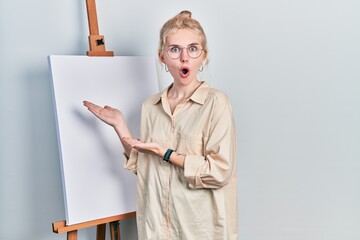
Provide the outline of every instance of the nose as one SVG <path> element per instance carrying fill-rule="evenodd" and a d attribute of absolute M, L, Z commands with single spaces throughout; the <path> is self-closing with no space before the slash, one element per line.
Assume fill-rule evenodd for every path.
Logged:
<path fill-rule="evenodd" d="M 180 61 L 183 62 L 188 62 L 188 55 L 186 51 L 186 49 L 182 49 L 180 57 Z"/>

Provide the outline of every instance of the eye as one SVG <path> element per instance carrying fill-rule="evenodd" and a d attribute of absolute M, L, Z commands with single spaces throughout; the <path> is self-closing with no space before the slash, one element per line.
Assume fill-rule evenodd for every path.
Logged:
<path fill-rule="evenodd" d="M 190 51 L 188 52 L 195 52 L 199 49 L 195 46 L 189 46 L 188 50 Z"/>
<path fill-rule="evenodd" d="M 178 46 L 174 46 L 170 48 L 170 52 L 176 53 L 180 52 L 180 48 Z"/>

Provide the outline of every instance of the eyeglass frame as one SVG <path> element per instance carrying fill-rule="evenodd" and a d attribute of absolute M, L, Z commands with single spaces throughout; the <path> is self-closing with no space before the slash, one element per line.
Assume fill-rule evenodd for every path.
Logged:
<path fill-rule="evenodd" d="M 201 46 L 201 45 L 197 43 L 195 44 L 190 44 L 186 47 L 182 47 L 179 45 L 171 45 L 166 48 L 168 48 L 167 50 L 163 49 L 163 51 L 165 51 L 168 57 L 173 60 L 179 59 L 183 53 L 183 50 L 186 49 L 186 52 L 189 57 L 193 59 L 195 59 L 199 58 L 202 54 L 204 49 L 202 48 L 201 47 L 199 56 L 195 57 L 191 57 L 189 53 L 189 48 L 194 46 L 197 45 Z M 168 53 L 171 47 L 178 47 L 180 49 L 180 53 L 178 57 L 176 58 L 174 58 L 170 57 L 169 53 Z"/>

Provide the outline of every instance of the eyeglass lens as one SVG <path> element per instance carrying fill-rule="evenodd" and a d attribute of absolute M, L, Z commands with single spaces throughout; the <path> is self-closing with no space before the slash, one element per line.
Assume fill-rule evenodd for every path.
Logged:
<path fill-rule="evenodd" d="M 168 56 L 173 59 L 179 59 L 184 49 L 186 49 L 186 51 L 189 57 L 194 58 L 194 59 L 200 57 L 202 53 L 203 49 L 196 45 L 191 45 L 185 48 L 186 47 L 182 47 L 174 45 L 175 46 L 170 46 L 167 51 Z"/>

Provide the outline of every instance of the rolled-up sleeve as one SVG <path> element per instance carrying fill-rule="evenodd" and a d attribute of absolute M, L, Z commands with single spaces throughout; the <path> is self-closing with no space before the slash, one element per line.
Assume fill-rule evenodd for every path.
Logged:
<path fill-rule="evenodd" d="M 128 159 L 125 154 L 125 159 L 124 168 L 134 173 L 135 174 L 137 174 L 137 165 L 138 155 L 138 151 L 134 149 L 132 149 L 130 153 L 130 155 Z"/>
<path fill-rule="evenodd" d="M 203 188 L 220 188 L 226 185 L 231 179 L 236 170 L 236 133 L 231 106 L 227 98 L 217 101 L 212 112 L 212 114 L 209 118 L 210 123 L 209 126 L 209 134 L 204 142 L 204 156 L 192 155 L 186 155 L 184 166 L 184 175 L 189 183 L 189 187 L 194 189 Z"/>

